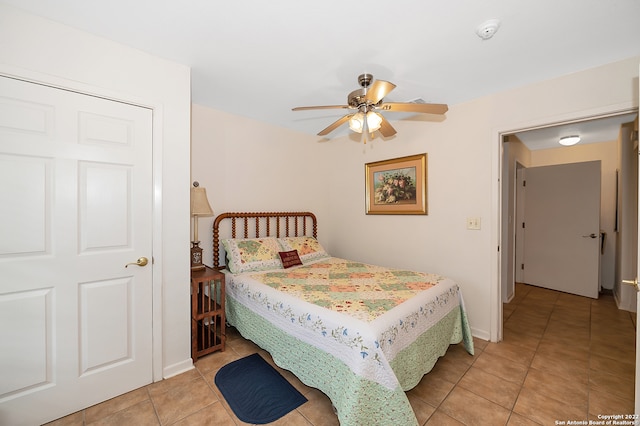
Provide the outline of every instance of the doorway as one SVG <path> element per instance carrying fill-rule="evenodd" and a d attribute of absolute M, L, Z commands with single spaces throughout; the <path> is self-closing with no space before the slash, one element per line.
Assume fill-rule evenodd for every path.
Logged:
<path fill-rule="evenodd" d="M 598 298 L 600 283 L 600 272 L 601 244 L 604 240 L 600 233 L 601 201 L 601 160 L 531 167 L 524 169 L 523 190 L 525 198 L 523 220 L 516 225 L 523 231 L 523 262 L 516 267 L 522 272 L 522 283 L 592 298 Z"/>
<path fill-rule="evenodd" d="M 602 197 L 602 227 L 607 236 L 603 250 L 603 260 L 601 280 L 603 289 L 612 290 L 615 282 L 616 242 L 616 234 L 620 231 L 615 229 L 616 207 L 616 171 L 619 167 L 617 146 L 622 124 L 633 121 L 637 115 L 636 111 L 627 112 L 557 125 L 542 126 L 538 128 L 512 132 L 504 136 L 502 142 L 502 170 L 501 189 L 502 199 L 501 222 L 501 302 L 508 303 L 515 295 L 515 282 L 521 275 L 517 268 L 521 261 L 516 259 L 520 254 L 522 242 L 516 224 L 517 203 L 522 201 L 517 195 L 516 174 L 530 166 L 570 163 L 585 161 L 601 160 L 603 165 Z M 598 135 L 599 139 L 587 138 L 575 147 L 561 147 L 557 143 L 560 134 L 580 132 L 581 128 L 585 135 L 591 133 Z M 608 137 L 594 131 L 599 126 L 605 127 L 612 125 L 614 130 L 609 130 Z"/>

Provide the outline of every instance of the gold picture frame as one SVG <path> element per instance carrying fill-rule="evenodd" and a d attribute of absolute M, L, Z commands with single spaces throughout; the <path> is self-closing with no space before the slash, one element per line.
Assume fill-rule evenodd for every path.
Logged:
<path fill-rule="evenodd" d="M 427 153 L 368 163 L 365 164 L 366 186 L 366 214 L 427 215 Z"/>

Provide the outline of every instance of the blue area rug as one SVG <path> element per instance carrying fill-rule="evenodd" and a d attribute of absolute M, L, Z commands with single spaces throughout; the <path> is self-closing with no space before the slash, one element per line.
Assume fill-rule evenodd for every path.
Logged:
<path fill-rule="evenodd" d="M 229 405 L 238 418 L 245 423 L 258 424 L 265 424 L 275 421 L 307 401 L 305 397 L 298 391 L 276 370 L 257 353 L 251 355 L 232 362 L 222 367 L 216 375 L 214 380 Z"/>

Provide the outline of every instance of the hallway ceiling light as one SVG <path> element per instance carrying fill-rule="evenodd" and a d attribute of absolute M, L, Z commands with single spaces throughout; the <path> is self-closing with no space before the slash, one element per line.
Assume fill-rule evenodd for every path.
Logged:
<path fill-rule="evenodd" d="M 580 140 L 580 136 L 576 135 L 561 137 L 559 143 L 564 146 L 571 146 L 577 144 Z"/>

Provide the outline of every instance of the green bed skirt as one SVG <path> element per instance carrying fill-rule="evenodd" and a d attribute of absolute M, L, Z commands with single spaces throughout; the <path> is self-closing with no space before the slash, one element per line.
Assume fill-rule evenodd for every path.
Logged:
<path fill-rule="evenodd" d="M 275 363 L 282 368 L 290 371 L 306 385 L 319 389 L 329 397 L 335 407 L 342 426 L 378 425 L 399 426 L 418 425 L 417 420 L 405 392 L 418 384 L 423 375 L 431 370 L 439 357 L 445 354 L 449 345 L 464 340 L 468 351 L 473 354 L 473 344 L 466 319 L 460 307 L 456 307 L 434 326 L 417 339 L 414 343 L 400 352 L 390 364 L 400 383 L 397 388 L 393 390 L 355 374 L 344 362 L 332 355 L 289 335 L 231 297 L 227 294 L 226 307 L 227 321 L 239 331 L 242 335 L 270 353 Z"/>

